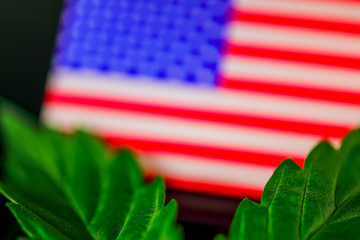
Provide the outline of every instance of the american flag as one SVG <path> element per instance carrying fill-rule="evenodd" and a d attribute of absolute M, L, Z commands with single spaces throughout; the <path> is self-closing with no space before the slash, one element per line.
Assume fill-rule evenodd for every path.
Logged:
<path fill-rule="evenodd" d="M 301 167 L 307 154 L 318 141 L 325 138 L 337 144 L 346 133 L 360 123 L 360 1 L 252 0 L 227 1 L 223 0 L 120 1 L 112 0 L 77 0 L 67 2 L 64 7 L 53 67 L 49 74 L 42 116 L 45 123 L 58 128 L 67 129 L 81 126 L 99 134 L 111 145 L 116 147 L 127 145 L 137 150 L 142 164 L 148 175 L 160 174 L 166 177 L 167 187 L 179 190 L 237 198 L 248 197 L 259 198 L 267 181 L 278 164 L 286 158 L 292 157 Z"/>

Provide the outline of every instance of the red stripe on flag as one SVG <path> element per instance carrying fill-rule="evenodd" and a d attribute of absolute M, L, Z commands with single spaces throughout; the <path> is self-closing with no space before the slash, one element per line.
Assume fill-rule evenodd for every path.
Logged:
<path fill-rule="evenodd" d="M 243 150 L 235 150 L 212 147 L 202 146 L 198 146 L 181 143 L 176 143 L 164 142 L 149 140 L 144 140 L 127 138 L 119 136 L 111 136 L 105 133 L 104 135 L 104 139 L 110 146 L 114 148 L 118 148 L 125 145 L 147 152 L 181 153 L 187 155 L 204 157 L 208 158 L 225 160 L 235 162 L 240 162 L 263 165 L 274 166 L 278 166 L 286 158 L 291 156 L 281 155 L 277 155 L 264 152 L 260 153 Z M 294 161 L 300 166 L 302 167 L 304 162 L 304 158 L 297 156 L 292 156 Z"/>
<path fill-rule="evenodd" d="M 354 24 L 346 22 L 337 22 L 317 20 L 306 18 L 295 18 L 290 16 L 286 16 L 272 15 L 267 13 L 257 12 L 250 12 L 238 10 L 233 10 L 231 19 L 234 21 L 239 21 L 256 22 L 280 25 L 298 27 L 315 29 L 342 32 L 349 33 L 360 34 L 360 24 Z"/>
<path fill-rule="evenodd" d="M 199 181 L 191 179 L 182 179 L 170 177 L 165 177 L 166 186 L 171 189 L 181 190 L 183 191 L 201 193 L 203 194 L 218 195 L 238 199 L 245 197 L 255 199 L 260 199 L 262 194 L 262 190 L 257 190 L 250 187 L 230 186 L 229 185 L 213 184 Z M 148 181 L 152 179 L 157 174 L 152 174 L 148 173 L 146 177 Z"/>
<path fill-rule="evenodd" d="M 114 110 L 118 109 L 134 111 L 176 117 L 209 121 L 214 122 L 220 122 L 230 124 L 257 127 L 280 130 L 290 132 L 304 133 L 306 134 L 320 136 L 326 138 L 330 137 L 341 138 L 352 128 L 345 126 L 336 126 L 296 121 L 274 119 L 270 118 L 252 116 L 247 114 L 230 114 L 180 108 L 150 105 L 148 104 L 131 102 L 119 99 L 113 100 L 102 99 L 91 97 L 67 95 L 59 95 L 55 93 L 48 92 L 45 96 L 45 102 L 52 102 L 69 103 L 78 105 L 82 105 L 94 107 L 107 108 Z M 255 83 L 253 87 L 250 83 L 245 84 L 239 83 L 230 79 L 223 79 L 221 83 L 223 87 L 232 88 L 241 88 L 260 91 L 270 91 L 273 89 L 261 85 L 257 86 Z M 286 91 L 287 89 L 278 89 L 274 87 L 279 93 L 282 90 Z"/>
<path fill-rule="evenodd" d="M 360 93 L 348 92 L 343 91 L 329 90 L 322 88 L 313 88 L 303 87 L 281 84 L 269 83 L 259 80 L 251 80 L 239 78 L 224 77 L 220 77 L 220 86 L 225 88 L 238 89 L 248 90 L 255 91 L 292 96 L 323 100 L 358 105 L 360 105 Z M 350 130 L 350 127 L 346 128 L 342 128 L 343 132 Z"/>
<path fill-rule="evenodd" d="M 227 42 L 224 47 L 225 54 L 240 55 L 256 56 L 259 57 L 277 59 L 292 61 L 301 62 L 312 63 L 339 67 L 343 67 L 355 69 L 360 69 L 360 58 L 355 58 L 325 55 L 309 53 L 295 52 L 273 49 L 259 48 L 250 46 L 242 45 L 235 45 Z"/>

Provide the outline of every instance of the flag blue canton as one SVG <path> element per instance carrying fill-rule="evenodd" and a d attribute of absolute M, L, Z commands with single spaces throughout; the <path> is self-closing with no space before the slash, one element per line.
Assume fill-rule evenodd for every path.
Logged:
<path fill-rule="evenodd" d="M 65 67 L 80 69 L 88 69 L 105 72 L 114 72 L 136 76 L 146 76 L 161 80 L 178 80 L 190 83 L 216 84 L 216 75 L 219 64 L 226 20 L 229 4 L 229 0 L 194 1 L 119 1 L 80 0 L 67 2 L 63 17 L 56 49 L 56 59 L 54 63 L 54 68 Z"/>

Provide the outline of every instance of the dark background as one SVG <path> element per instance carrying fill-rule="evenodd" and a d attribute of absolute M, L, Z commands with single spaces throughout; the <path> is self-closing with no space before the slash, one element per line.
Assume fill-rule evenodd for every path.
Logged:
<path fill-rule="evenodd" d="M 39 115 L 47 75 L 50 65 L 60 13 L 63 1 L 61 0 L 38 0 L 34 1 L 22 0 L 0 0 L 0 96 L 17 104 L 35 116 Z M 167 193 L 167 198 L 176 198 L 180 205 L 179 222 L 184 228 L 187 240 L 196 239 L 212 239 L 215 234 L 221 232 L 226 232 L 239 201 L 235 200 L 188 193 L 181 193 L 169 190 Z M 3 204 L 7 201 L 0 195 L 0 223 L 0 239 L 14 239 L 21 231 L 10 213 Z"/>
<path fill-rule="evenodd" d="M 18 0 L 0 0 L 0 96 L 11 101 L 16 103 L 34 115 L 38 116 L 40 110 L 47 72 L 48 71 L 59 17 L 62 4 L 62 0 L 38 0 L 34 1 Z M 14 239 L 21 231 L 18 226 L 13 217 L 4 204 L 6 201 L 4 197 L 0 196 L 0 239 Z M 3 156 L 2 148 L 0 144 L 0 150 Z"/>

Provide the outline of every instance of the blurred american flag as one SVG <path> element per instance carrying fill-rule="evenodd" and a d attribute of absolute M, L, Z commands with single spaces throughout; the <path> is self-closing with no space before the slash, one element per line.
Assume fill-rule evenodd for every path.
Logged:
<path fill-rule="evenodd" d="M 43 120 L 49 125 L 65 129 L 82 126 L 98 133 L 112 146 L 128 145 L 137 150 L 148 175 L 161 174 L 165 176 L 168 187 L 179 190 L 241 198 L 245 196 L 259 198 L 263 188 L 276 166 L 287 157 L 292 157 L 301 167 L 307 154 L 318 141 L 325 138 L 336 144 L 351 129 L 360 124 L 360 1 L 244 0 L 228 2 L 223 0 L 207 1 L 113 1 L 79 0 L 65 6 L 53 68 L 50 73 L 43 109 Z"/>

